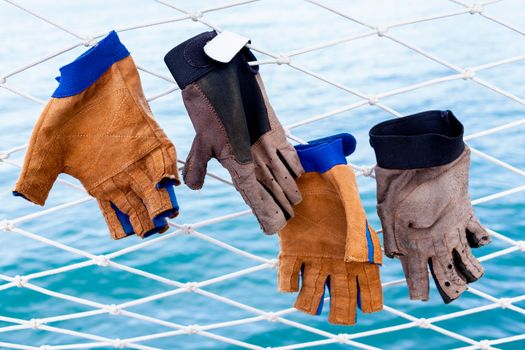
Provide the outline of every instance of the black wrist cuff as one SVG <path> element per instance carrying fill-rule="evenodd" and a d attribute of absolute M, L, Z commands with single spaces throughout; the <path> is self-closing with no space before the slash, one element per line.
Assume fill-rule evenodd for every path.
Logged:
<path fill-rule="evenodd" d="M 465 146 L 463 140 L 464 127 L 451 111 L 435 111 L 427 111 L 404 117 L 386 121 L 376 125 L 369 131 L 370 143 L 375 152 L 377 163 L 380 167 L 390 169 L 409 169 L 433 167 L 450 163 L 459 157 L 463 151 Z"/>
<path fill-rule="evenodd" d="M 194 82 L 219 66 L 229 64 L 216 61 L 206 55 L 203 48 L 211 40 L 217 35 L 217 31 L 204 32 L 191 38 L 176 46 L 165 55 L 164 59 L 165 63 L 173 76 L 179 87 L 183 89 L 188 85 Z M 248 66 L 247 62 L 257 60 L 248 48 L 244 47 L 235 57 L 239 56 L 240 64 L 246 64 L 251 72 L 255 74 L 258 70 L 258 66 Z"/>

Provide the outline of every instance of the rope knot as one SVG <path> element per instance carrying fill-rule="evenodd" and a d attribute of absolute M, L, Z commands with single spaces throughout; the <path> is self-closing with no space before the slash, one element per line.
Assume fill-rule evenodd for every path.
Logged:
<path fill-rule="evenodd" d="M 25 287 L 25 286 L 28 281 L 27 277 L 18 275 L 16 275 L 13 279 L 13 281 L 12 281 L 16 286 L 16 287 L 20 288 Z"/>
<path fill-rule="evenodd" d="M 369 95 L 368 102 L 370 106 L 376 105 L 379 101 L 379 98 L 377 96 L 371 95 L 370 97 Z"/>
<path fill-rule="evenodd" d="M 189 15 L 192 21 L 197 22 L 200 18 L 204 17 L 203 16 L 202 12 L 198 11 L 194 11 L 194 12 L 189 13 Z"/>
<path fill-rule="evenodd" d="M 109 266 L 110 262 L 110 260 L 107 256 L 103 255 L 98 255 L 100 256 L 96 256 L 93 260 L 98 266 L 105 267 Z"/>
<path fill-rule="evenodd" d="M 483 4 L 479 3 L 475 3 L 474 5 L 473 3 L 469 10 L 469 13 L 472 15 L 477 14 L 481 14 L 484 10 Z"/>
<path fill-rule="evenodd" d="M 492 348 L 491 347 L 490 344 L 488 340 L 483 340 L 479 341 L 479 343 L 480 349 L 484 350 L 488 350 Z"/>
<path fill-rule="evenodd" d="M 0 163 L 3 159 L 7 159 L 9 156 L 9 154 L 1 152 L 0 153 Z M 1 81 L 0 83 L 1 85 Z"/>
<path fill-rule="evenodd" d="M 424 329 L 428 329 L 430 327 L 431 323 L 425 318 L 421 318 L 416 322 L 418 326 L 419 327 Z"/>
<path fill-rule="evenodd" d="M 276 63 L 279 65 L 286 64 L 290 64 L 291 60 L 291 58 L 289 56 L 281 55 L 276 59 Z"/>
<path fill-rule="evenodd" d="M 195 282 L 186 282 L 182 288 L 187 292 L 194 292 L 197 288 L 197 283 Z"/>
<path fill-rule="evenodd" d="M 512 305 L 510 298 L 501 298 L 498 300 L 498 304 L 504 309 L 505 309 Z"/>
<path fill-rule="evenodd" d="M 475 72 L 470 69 L 465 69 L 467 70 L 464 70 L 462 77 L 464 80 L 468 80 L 472 79 L 475 75 Z"/>
<path fill-rule="evenodd" d="M 86 47 L 92 47 L 97 45 L 98 43 L 98 42 L 95 38 L 91 37 L 87 37 L 83 42 L 83 45 Z"/>
<path fill-rule="evenodd" d="M 267 321 L 272 322 L 276 322 L 278 318 L 278 316 L 273 312 L 269 312 L 267 313 L 266 313 L 265 317 Z"/>
<path fill-rule="evenodd" d="M 113 340 L 113 346 L 116 348 L 125 348 L 127 345 L 124 341 L 118 338 L 117 338 Z"/>
<path fill-rule="evenodd" d="M 388 31 L 388 27 L 384 26 L 378 26 L 374 29 L 376 29 L 377 34 L 379 37 L 383 37 Z"/>
<path fill-rule="evenodd" d="M 201 328 L 198 324 L 193 324 L 195 325 L 189 325 L 185 328 L 185 332 L 188 334 L 195 334 L 199 332 L 200 332 Z"/>
<path fill-rule="evenodd" d="M 32 329 L 37 330 L 35 329 L 39 329 L 42 324 L 42 320 L 38 319 L 32 319 L 28 322 Z"/>
<path fill-rule="evenodd" d="M 0 221 L 0 231 L 11 231 L 14 229 L 15 225 L 15 224 L 8 220 L 4 220 Z"/>
<path fill-rule="evenodd" d="M 268 265 L 273 269 L 276 269 L 278 266 L 278 259 L 274 258 L 275 259 L 272 259 L 268 261 Z"/>
<path fill-rule="evenodd" d="M 518 243 L 517 245 L 520 250 L 520 251 L 525 252 L 525 241 L 519 241 L 516 243 Z"/>
<path fill-rule="evenodd" d="M 346 333 L 341 333 L 336 336 L 336 338 L 337 342 L 341 343 L 345 343 L 349 341 L 350 339 L 350 335 Z"/>
<path fill-rule="evenodd" d="M 0 77 L 0 85 L 5 84 L 7 79 L 4 77 Z"/>
<path fill-rule="evenodd" d="M 183 225 L 182 225 L 181 229 L 184 234 L 188 234 L 188 235 L 193 233 L 194 229 L 192 226 L 193 225 L 185 224 Z"/>
<path fill-rule="evenodd" d="M 120 315 L 121 313 L 121 309 L 118 305 L 114 304 L 110 304 L 112 305 L 107 306 L 106 310 L 111 314 L 114 315 Z"/>
<path fill-rule="evenodd" d="M 361 170 L 363 176 L 368 177 L 373 177 L 374 171 L 374 167 L 363 167 Z"/>

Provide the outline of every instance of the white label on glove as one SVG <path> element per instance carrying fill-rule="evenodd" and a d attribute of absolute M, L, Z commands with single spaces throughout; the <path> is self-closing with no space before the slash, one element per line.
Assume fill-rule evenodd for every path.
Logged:
<path fill-rule="evenodd" d="M 227 31 L 223 31 L 216 36 L 204 46 L 204 52 L 211 58 L 219 62 L 228 63 L 249 41 L 249 39 L 235 33 Z"/>

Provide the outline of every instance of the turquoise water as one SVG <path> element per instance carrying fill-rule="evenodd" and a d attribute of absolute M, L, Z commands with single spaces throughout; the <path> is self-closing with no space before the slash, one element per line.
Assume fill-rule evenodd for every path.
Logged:
<path fill-rule="evenodd" d="M 294 62 L 365 93 L 379 93 L 454 73 L 394 43 L 376 36 L 294 57 Z M 250 37 L 255 45 L 278 53 L 301 48 L 320 42 L 363 32 L 367 29 L 302 1 L 268 0 L 204 15 L 215 24 Z M 525 38 L 483 18 L 465 15 L 393 29 L 391 33 L 462 68 L 525 54 Z M 525 107 L 469 81 L 458 80 L 384 99 L 383 103 L 406 115 L 428 109 L 452 109 L 470 134 L 525 117 Z M 182 235 L 115 260 L 120 263 L 183 282 L 205 280 L 257 265 L 253 260 L 235 255 L 195 237 Z M 178 12 L 150 1 L 31 1 L 20 2 L 75 31 L 90 34 L 128 25 L 179 17 Z M 261 68 L 270 98 L 283 124 L 289 124 L 355 102 L 359 99 L 286 66 L 266 65 Z M 169 286 L 114 269 L 95 266 L 31 281 L 38 286 L 106 304 L 116 304 L 171 290 Z M 76 39 L 0 0 L 0 75 L 73 43 Z M 91 202 L 21 224 L 20 228 L 95 254 L 108 253 L 140 242 L 136 237 L 112 242 L 96 204 Z M 182 294 L 129 308 L 135 312 L 186 325 L 203 325 L 255 316 L 255 314 L 193 294 Z M 11 276 L 28 274 L 83 261 L 80 257 L 12 233 L 0 232 L 0 274 Z M 162 57 L 176 44 L 208 28 L 198 23 L 185 21 L 119 34 L 139 65 L 168 76 Z M 357 164 L 373 165 L 373 154 L 366 134 L 372 125 L 392 116 L 377 108 L 367 106 L 294 130 L 304 140 L 345 131 L 355 134 L 359 147 L 349 160 Z M 292 307 L 294 296 L 276 292 L 276 270 L 265 270 L 207 286 L 207 290 L 269 312 Z M 208 178 L 205 187 L 197 193 L 182 186 L 176 189 L 182 212 L 176 222 L 190 223 L 247 209 L 236 191 Z M 371 23 L 384 24 L 460 9 L 457 5 L 444 1 L 326 1 Z M 435 324 L 476 340 L 500 338 L 525 333 L 525 316 L 512 311 L 496 309 Z M 0 315 L 27 320 L 90 310 L 90 308 L 23 289 L 13 288 L 0 292 Z M 26 143 L 42 106 L 0 88 L 0 151 Z M 236 247 L 267 258 L 277 257 L 278 238 L 263 236 L 253 216 L 247 216 L 201 228 L 202 232 Z M 485 262 L 486 275 L 473 286 L 497 298 L 525 295 L 524 254 L 516 252 Z M 323 339 L 317 335 L 278 323 L 262 321 L 241 326 L 217 329 L 212 332 L 267 348 Z M 484 225 L 518 241 L 525 231 L 525 191 L 476 206 L 476 212 Z M 51 324 L 59 327 L 122 339 L 171 330 L 161 326 L 120 316 L 103 315 Z M 444 305 L 434 289 L 428 303 L 408 301 L 406 286 L 397 286 L 384 289 L 385 304 L 414 316 L 427 318 L 489 304 L 486 300 L 467 293 L 450 305 Z M 194 133 L 178 92 L 150 103 L 158 121 L 176 145 L 180 158 L 186 158 Z M 442 349 L 468 345 L 430 330 L 412 329 L 361 338 L 364 343 L 385 349 Z M 8 84 L 45 101 L 54 89 L 58 68 L 83 52 L 83 46 L 8 79 Z M 525 125 L 473 140 L 471 146 L 525 170 Z M 472 198 L 478 198 L 525 184 L 525 179 L 473 155 L 470 185 Z M 343 327 L 327 324 L 327 307 L 319 318 L 293 313 L 286 318 L 334 333 L 350 333 L 402 324 L 409 322 L 386 311 L 370 315 L 359 315 L 357 327 Z M 42 209 L 11 196 L 10 191 L 19 175 L 16 168 L 0 163 L 0 219 L 12 219 Z M 524 99 L 525 61 L 482 71 L 477 75 Z M 46 331 L 23 330 L 0 333 L 0 341 L 37 346 L 89 341 Z M 168 349 L 227 349 L 235 347 L 194 334 L 143 342 L 150 346 Z M 520 0 L 509 0 L 488 7 L 491 14 L 523 26 L 525 10 Z M 362 200 L 373 226 L 380 227 L 375 211 L 375 184 L 372 178 L 358 178 Z M 82 197 L 82 193 L 56 183 L 46 205 L 50 207 Z M 142 73 L 145 92 L 150 97 L 169 89 L 171 84 Z M 385 283 L 403 277 L 399 262 L 386 259 L 381 278 Z M 474 251 L 478 257 L 510 246 L 496 239 L 491 246 Z M 217 5 L 217 1 L 177 1 L 187 7 L 201 8 Z M 524 349 L 524 341 L 500 345 L 500 349 Z M 209 169 L 225 176 L 226 172 L 213 162 Z M 12 159 L 21 164 L 24 155 L 17 152 Z M 347 348 L 333 343 L 318 349 Z"/>

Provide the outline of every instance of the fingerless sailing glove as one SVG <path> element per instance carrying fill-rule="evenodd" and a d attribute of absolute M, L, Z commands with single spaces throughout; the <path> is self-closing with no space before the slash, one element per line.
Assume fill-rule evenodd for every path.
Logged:
<path fill-rule="evenodd" d="M 329 322 L 339 324 L 354 324 L 356 319 L 356 304 L 364 312 L 374 312 L 382 309 L 382 290 L 379 272 L 379 265 L 382 261 L 382 253 L 378 237 L 367 221 L 359 196 L 354 172 L 347 164 L 345 157 L 354 152 L 356 140 L 349 134 L 340 134 L 326 138 L 312 141 L 307 145 L 296 145 L 297 152 L 306 173 L 296 180 L 304 200 L 294 208 L 295 215 L 279 233 L 281 250 L 279 257 L 279 270 L 278 274 L 279 290 L 285 292 L 299 292 L 294 307 L 309 314 L 319 314 L 322 309 L 325 289 L 327 285 L 330 295 L 330 305 Z M 300 289 L 299 284 L 300 275 L 302 280 Z"/>
<path fill-rule="evenodd" d="M 133 234 L 144 237 L 156 232 L 165 231 L 168 227 L 165 217 L 174 217 L 179 211 L 172 185 L 179 185 L 175 148 L 155 121 L 144 95 L 136 67 L 128 51 L 120 41 L 116 33 L 112 31 L 108 36 L 73 62 L 60 69 L 59 86 L 46 106 L 33 130 L 23 168 L 13 193 L 40 205 L 44 204 L 53 184 L 60 173 L 66 173 L 80 180 L 90 195 L 96 198 L 109 227 L 112 238 L 117 239 Z"/>
<path fill-rule="evenodd" d="M 256 216 L 264 232 L 269 234 L 277 232 L 286 224 L 286 220 L 294 215 L 292 205 L 301 202 L 301 196 L 294 179 L 302 174 L 303 170 L 293 146 L 287 142 L 284 131 L 276 117 L 265 91 L 257 66 L 249 66 L 248 61 L 256 60 L 248 48 L 244 48 L 228 63 L 221 63 L 213 60 L 206 55 L 203 50 L 204 45 L 217 35 L 214 31 L 200 34 L 182 43 L 171 50 L 165 57 L 165 62 L 182 91 L 183 100 L 196 132 L 195 138 L 183 170 L 184 181 L 191 189 L 200 189 L 203 185 L 209 160 L 214 157 L 229 171 L 235 187 Z"/>
<path fill-rule="evenodd" d="M 470 282 L 474 282 L 483 275 L 483 267 L 471 253 L 470 247 L 478 247 L 490 243 L 490 237 L 474 215 L 468 192 L 468 176 L 470 161 L 470 151 L 463 141 L 463 126 L 450 111 L 429 111 L 381 123 L 370 129 L 370 141 L 375 151 L 378 165 L 375 170 L 377 185 L 377 209 L 383 228 L 385 254 L 390 257 L 398 257 L 401 261 L 409 289 L 410 299 L 429 300 L 428 265 L 437 287 L 445 303 L 449 303 L 460 296 Z"/>

